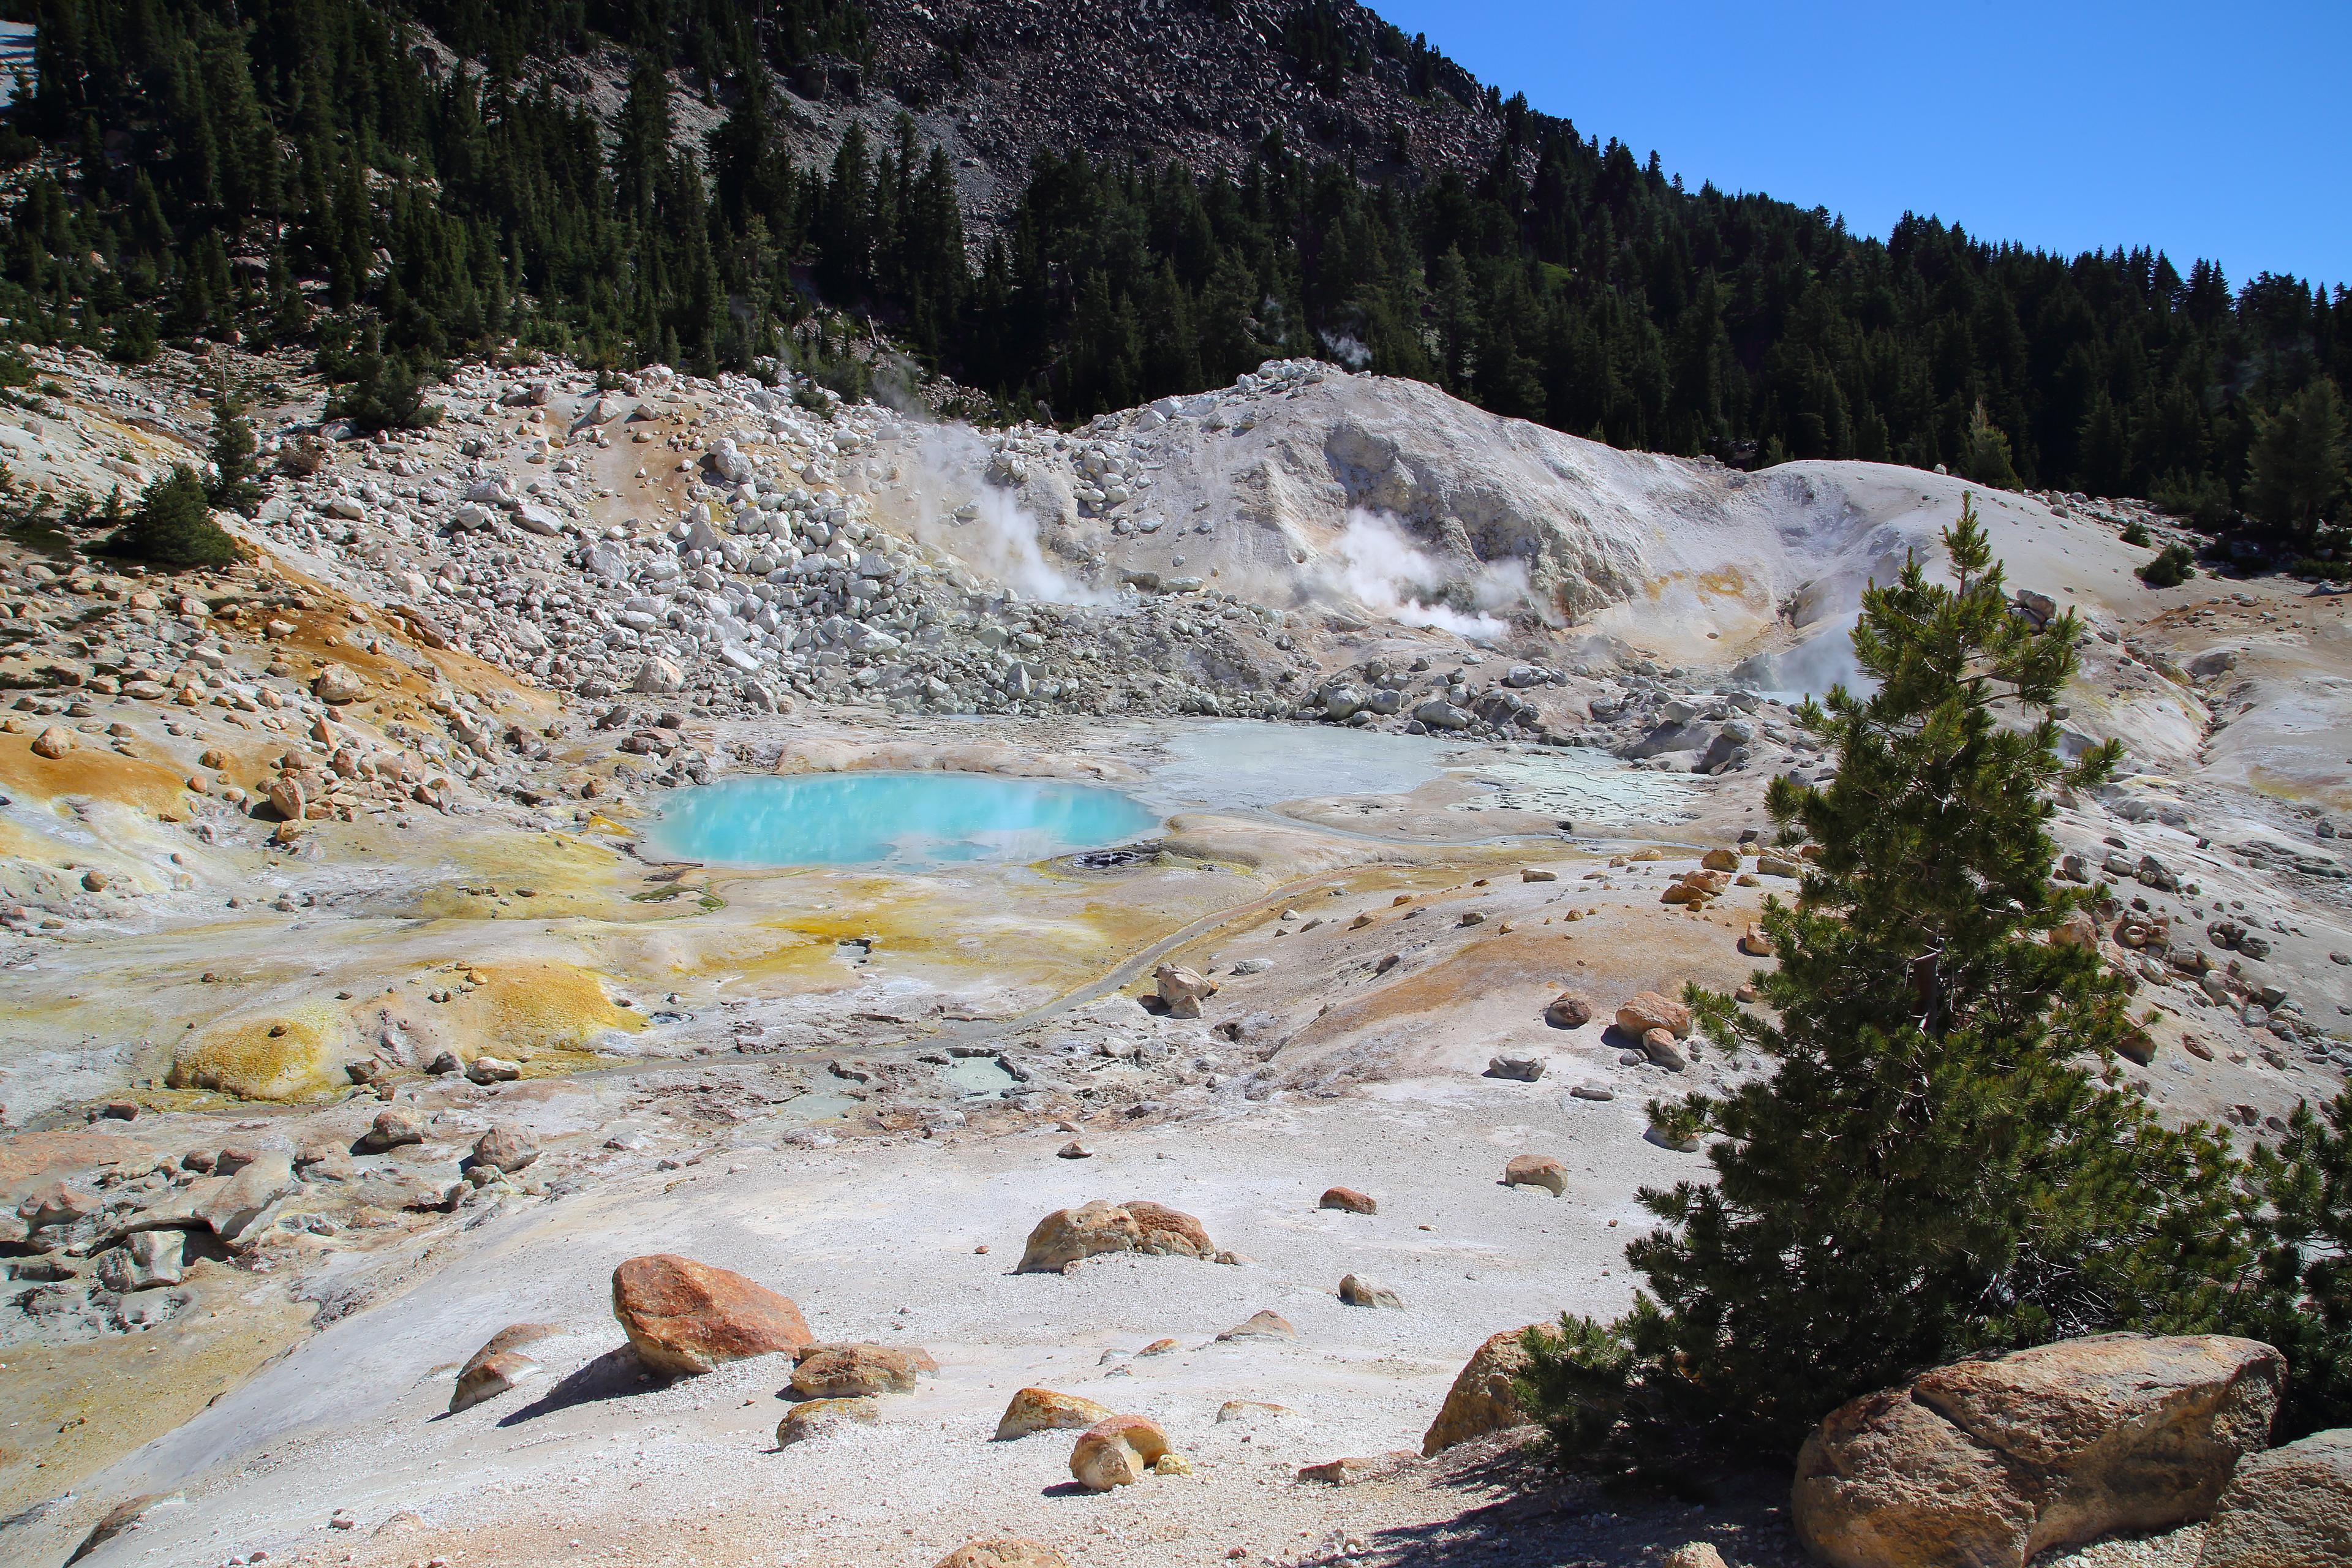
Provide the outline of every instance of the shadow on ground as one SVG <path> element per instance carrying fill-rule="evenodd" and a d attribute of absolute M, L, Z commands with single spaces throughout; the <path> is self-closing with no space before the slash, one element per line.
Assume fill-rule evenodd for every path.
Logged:
<path fill-rule="evenodd" d="M 534 1401 L 501 1417 L 497 1426 L 508 1428 L 581 1405 L 612 1401 L 665 1387 L 670 1380 L 648 1370 L 632 1347 L 625 1344 L 600 1355 L 559 1381 Z"/>
<path fill-rule="evenodd" d="M 1455 1568 L 1465 1564 L 1513 1568 L 1655 1568 L 1674 1549 L 1694 1542 L 1712 1543 L 1733 1568 L 1803 1568 L 1808 1562 L 1786 1522 L 1786 1474 L 1764 1473 L 1722 1478 L 1706 1487 L 1707 1500 L 1696 1503 L 1653 1490 L 1619 1492 L 1586 1480 L 1563 1480 L 1539 1461 L 1508 1444 L 1446 1460 L 1423 1474 L 1432 1503 L 1451 1498 L 1460 1508 L 1429 1522 L 1369 1531 L 1353 1543 L 1336 1540 L 1291 1561 L 1299 1568 L 1344 1561 L 1366 1568 Z"/>

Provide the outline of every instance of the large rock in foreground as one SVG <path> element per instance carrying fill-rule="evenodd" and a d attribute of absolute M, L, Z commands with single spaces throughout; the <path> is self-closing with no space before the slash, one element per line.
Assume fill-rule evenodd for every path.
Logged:
<path fill-rule="evenodd" d="M 1834 1411 L 1808 1439 L 1800 1456 L 1791 1502 L 1800 1539 L 1816 1557 L 1839 1568 L 2018 1568 L 2042 1551 L 2080 1545 L 2114 1533 L 2158 1531 L 2209 1516 L 2241 1458 L 2264 1448 L 2284 1373 L 2279 1352 L 2257 1342 L 2218 1336 L 2153 1338 L 2122 1334 L 2068 1341 L 1928 1372 L 1907 1386 L 1868 1394 Z"/>
<path fill-rule="evenodd" d="M 641 1359 L 653 1369 L 678 1375 L 706 1373 L 723 1363 L 758 1355 L 798 1350 L 814 1339 L 793 1301 L 742 1276 L 672 1255 L 650 1255 L 627 1260 L 614 1270 L 613 1311 Z"/>
<path fill-rule="evenodd" d="M 1528 1328 L 1496 1332 L 1479 1346 L 1454 1382 L 1438 1415 L 1425 1434 L 1421 1451 L 1428 1458 L 1449 1447 L 1492 1433 L 1530 1424 L 1533 1418 L 1518 1403 L 1513 1390 L 1513 1379 L 1525 1369 L 1528 1359 L 1524 1340 Z M 1542 1325 L 1530 1325 L 1540 1332 Z"/>
<path fill-rule="evenodd" d="M 1053 1548 L 1033 1541 L 1014 1537 L 968 1541 L 940 1560 L 934 1568 L 1070 1568 L 1067 1559 Z"/>
<path fill-rule="evenodd" d="M 1071 1475 L 1091 1491 L 1103 1491 L 1140 1480 L 1145 1474 L 1164 1468 L 1172 1453 L 1166 1433 L 1157 1423 L 1139 1415 L 1112 1415 L 1086 1429 L 1076 1442 L 1070 1461 Z"/>
<path fill-rule="evenodd" d="M 1629 1038 L 1638 1041 L 1651 1029 L 1662 1027 L 1676 1038 L 1686 1037 L 1691 1031 L 1693 1020 L 1689 1008 L 1682 1003 L 1654 992 L 1645 991 L 1637 994 L 1619 1007 L 1614 1016 L 1614 1023 Z"/>
<path fill-rule="evenodd" d="M 523 1348 L 558 1331 L 551 1324 L 523 1322 L 509 1325 L 498 1331 L 464 1363 L 456 1380 L 447 1411 L 456 1414 L 506 1393 L 541 1373 L 541 1366 L 536 1358 L 523 1353 Z"/>
<path fill-rule="evenodd" d="M 1062 1429 L 1083 1429 L 1113 1415 L 1115 1412 L 1087 1398 L 1034 1386 L 1019 1390 L 1009 1403 L 994 1436 L 997 1441 L 1011 1441 L 1041 1431 Z"/>
<path fill-rule="evenodd" d="M 1031 1233 L 1018 1272 L 1057 1272 L 1087 1257 L 1123 1252 L 1212 1259 L 1217 1252 L 1198 1219 L 1153 1202 L 1134 1199 L 1120 1205 L 1098 1199 L 1074 1209 L 1057 1209 L 1042 1219 Z"/>
<path fill-rule="evenodd" d="M 2203 1542 L 2198 1568 L 2305 1568 L 2316 1563 L 2352 1563 L 2352 1429 L 2340 1428 L 2318 1433 L 2242 1461 L 2220 1499 Z"/>

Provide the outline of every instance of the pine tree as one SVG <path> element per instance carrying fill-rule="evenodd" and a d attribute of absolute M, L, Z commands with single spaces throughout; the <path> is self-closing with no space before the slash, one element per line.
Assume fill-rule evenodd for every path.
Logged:
<path fill-rule="evenodd" d="M 254 433 L 235 396 L 224 385 L 215 392 L 213 413 L 213 433 L 210 453 L 215 473 L 208 491 L 211 504 L 250 517 L 261 496 L 255 459 L 257 446 Z"/>
<path fill-rule="evenodd" d="M 2269 416 L 2257 420 L 2245 500 L 2249 510 L 2261 521 L 2308 539 L 2342 501 L 2352 480 L 2352 437 L 2348 437 L 2344 401 L 2332 382 L 2318 379 Z"/>
<path fill-rule="evenodd" d="M 439 423 L 444 410 L 425 401 L 424 378 L 394 354 L 383 351 L 379 327 L 372 322 L 365 329 L 362 347 L 352 365 L 351 379 L 328 400 L 325 410 L 329 417 L 346 418 L 362 430 L 415 429 Z"/>
<path fill-rule="evenodd" d="M 2279 1347 L 2287 1359 L 2289 1376 L 2276 1431 L 2281 1442 L 2312 1431 L 2352 1423 L 2352 1089 L 2347 1089 L 2318 1113 L 2299 1102 L 2275 1151 L 2258 1142 L 2252 1152 L 2246 1186 L 2263 1242 L 2258 1274 L 2231 1327 Z"/>
<path fill-rule="evenodd" d="M 110 553 L 174 567 L 226 565 L 236 558 L 235 540 L 213 521 L 204 486 L 194 470 L 182 464 L 147 486 L 127 524 L 109 540 L 104 548 Z"/>
<path fill-rule="evenodd" d="M 2114 742 L 2065 763 L 2052 710 L 2074 664 L 2072 613 L 2037 630 L 2012 610 L 1970 501 L 1945 539 L 1957 585 L 1934 584 L 1915 559 L 1893 584 L 1868 589 L 1853 647 L 1871 694 L 1839 688 L 1801 718 L 1837 751 L 1837 776 L 1826 788 L 1775 780 L 1768 802 L 1785 845 L 1811 841 L 1797 903 L 1768 900 L 1762 923 L 1780 963 L 1758 977 L 1762 1006 L 1751 1014 L 1693 987 L 1706 1037 L 1730 1053 L 1758 1052 L 1774 1070 L 1727 1091 L 1651 1107 L 1668 1133 L 1711 1136 L 1715 1178 L 1641 1194 L 1663 1224 L 1626 1249 L 1649 1288 L 1617 1331 L 1632 1352 L 1614 1417 L 1657 1433 L 1685 1422 L 1790 1446 L 1836 1404 L 1960 1354 L 2113 1329 L 2210 1323 L 2223 1285 L 2245 1262 L 2227 1143 L 2203 1126 L 2168 1131 L 2135 1095 L 2102 1081 L 2116 1052 L 2140 1047 L 2122 982 L 2063 927 L 2085 898 L 2052 882 L 2051 791 L 2095 785 L 2121 756 Z M 1593 1358 L 1572 1340 L 1533 1381 L 1560 1436 L 1591 1434 Z"/>
<path fill-rule="evenodd" d="M 1990 418 L 1983 398 L 1979 397 L 1973 405 L 1956 467 L 1961 475 L 1989 487 L 2010 489 L 2019 489 L 2021 481 L 2013 465 L 2008 436 Z"/>

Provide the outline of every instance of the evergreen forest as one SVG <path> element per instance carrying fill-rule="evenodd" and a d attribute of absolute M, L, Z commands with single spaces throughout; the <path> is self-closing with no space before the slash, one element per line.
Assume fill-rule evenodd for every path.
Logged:
<path fill-rule="evenodd" d="M 656 360 L 709 373 L 782 353 L 831 379 L 866 374 L 843 340 L 884 336 L 922 368 L 983 393 L 1000 413 L 1073 421 L 1162 395 L 1221 384 L 1270 355 L 1310 354 L 1433 383 L 1490 409 L 1617 444 L 1756 465 L 1843 457 L 1948 468 L 1982 482 L 2150 497 L 2215 528 L 2242 518 L 2326 557 L 2347 516 L 2346 386 L 2352 384 L 2352 292 L 2266 272 L 2233 285 L 2218 266 L 2137 249 L 2053 256 L 1911 216 L 1884 239 L 1856 236 L 1825 210 L 1685 184 L 1626 147 L 1486 92 L 1501 139 L 1484 174 L 1422 176 L 1391 158 L 1372 173 L 1267 139 L 1238 175 L 1041 154 L 1009 219 L 983 243 L 969 243 L 950 160 L 901 116 L 893 135 L 850 134 L 826 163 L 802 165 L 787 151 L 783 104 L 868 55 L 868 21 L 854 0 L 40 0 L 6 8 L 38 26 L 37 69 L 0 128 L 10 203 L 0 244 L 0 310 L 18 340 L 83 344 L 131 362 L 194 340 L 300 345 L 334 381 L 392 380 L 352 401 L 396 419 L 421 407 L 403 388 L 459 353 L 539 350 L 615 371 Z M 1306 0 L 1274 47 L 1317 89 L 1339 94 L 1369 63 L 1326 0 Z M 550 66 L 585 54 L 635 62 L 615 123 L 603 124 Z M 1433 85 L 1428 45 L 1381 26 L 1374 43 Z M 676 133 L 687 94 L 719 121 L 704 145 Z"/>

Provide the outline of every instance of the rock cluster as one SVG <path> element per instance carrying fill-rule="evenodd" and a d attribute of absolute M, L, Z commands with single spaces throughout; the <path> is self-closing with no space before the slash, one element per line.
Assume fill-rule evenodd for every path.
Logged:
<path fill-rule="evenodd" d="M 1149 1200 L 1130 1200 L 1121 1205 L 1097 1199 L 1075 1209 L 1056 1209 L 1040 1220 L 1030 1235 L 1017 1272 L 1062 1272 L 1089 1257 L 1120 1253 L 1213 1259 L 1219 1253 L 1196 1218 Z"/>
<path fill-rule="evenodd" d="M 631 1258 L 615 1268 L 612 1284 L 613 1311 L 642 1362 L 656 1372 L 677 1374 L 705 1373 L 726 1363 L 757 1355 L 796 1351 L 814 1341 L 793 1301 L 736 1273 L 673 1255 L 661 1254 Z"/>
<path fill-rule="evenodd" d="M 2213 1336 L 2158 1339 L 2119 1334 L 2064 1342 L 1931 1371 L 1905 1386 L 1864 1396 L 1831 1414 L 1807 1441 L 1799 1458 L 1791 1513 L 1801 1541 L 1815 1556 L 1840 1568 L 2017 1568 L 2044 1551 L 2080 1545 L 2111 1533 L 2159 1531 L 2209 1515 L 2241 1459 L 2264 1448 L 2284 1373 L 2278 1352 L 2254 1342 Z"/>
<path fill-rule="evenodd" d="M 1424 1435 L 1421 1452 L 1426 1457 L 1494 1432 L 1526 1425 L 1532 1419 L 1518 1402 L 1512 1383 L 1528 1363 L 1525 1340 L 1527 1333 L 1545 1331 L 1543 1324 L 1497 1332 L 1485 1341 L 1467 1361 L 1451 1386 L 1436 1418 Z"/>

